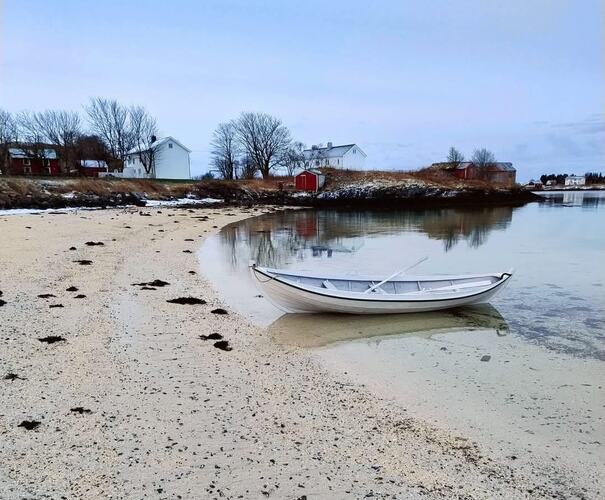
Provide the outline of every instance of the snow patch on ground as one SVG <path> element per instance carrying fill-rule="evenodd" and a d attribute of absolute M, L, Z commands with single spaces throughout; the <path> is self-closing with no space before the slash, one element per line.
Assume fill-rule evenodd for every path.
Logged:
<path fill-rule="evenodd" d="M 35 209 L 12 209 L 0 210 L 0 216 L 25 215 L 32 215 L 54 213 L 67 213 L 76 212 L 80 210 L 84 210 L 89 211 L 102 209 L 97 207 L 67 207 L 65 208 Z"/>
<path fill-rule="evenodd" d="M 185 205 L 202 205 L 211 204 L 222 203 L 225 201 L 221 199 L 211 198 L 204 198 L 200 199 L 188 198 L 181 198 L 174 200 L 146 200 L 146 207 L 171 207 Z"/>

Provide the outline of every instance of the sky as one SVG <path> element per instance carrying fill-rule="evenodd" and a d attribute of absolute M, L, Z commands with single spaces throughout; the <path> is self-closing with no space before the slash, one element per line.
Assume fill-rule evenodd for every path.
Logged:
<path fill-rule="evenodd" d="M 357 143 L 367 154 L 366 168 L 409 170 L 445 160 L 449 146 L 455 146 L 469 158 L 475 148 L 488 147 L 500 161 L 512 161 L 522 181 L 547 173 L 605 171 L 605 2 L 601 0 L 529 0 L 333 1 L 185 0 L 160 1 L 0 0 L 0 107 L 10 111 L 56 109 L 80 110 L 93 95 L 114 98 L 125 104 L 141 104 L 157 117 L 162 135 L 172 135 L 192 150 L 192 174 L 201 174 L 209 169 L 209 143 L 216 124 L 236 117 L 243 111 L 263 111 L 279 117 L 290 129 L 293 137 L 308 145 L 331 142 L 338 144 Z"/>

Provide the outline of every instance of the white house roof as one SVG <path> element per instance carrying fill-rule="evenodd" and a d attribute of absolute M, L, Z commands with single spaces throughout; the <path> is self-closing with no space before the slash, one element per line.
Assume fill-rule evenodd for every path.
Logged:
<path fill-rule="evenodd" d="M 84 168 L 107 168 L 107 163 L 103 160 L 92 160 L 88 159 L 90 160 L 80 160 L 80 165 Z"/>
<path fill-rule="evenodd" d="M 173 142 L 177 144 L 184 149 L 189 153 L 192 151 L 186 147 L 181 143 L 175 139 L 171 136 L 166 136 L 168 137 L 161 138 L 150 144 L 148 148 L 142 151 L 147 151 L 147 150 L 156 148 L 167 142 Z M 136 147 L 127 152 L 129 154 L 133 154 L 141 152 L 141 148 Z"/>
<path fill-rule="evenodd" d="M 351 149 L 355 146 L 364 156 L 368 156 L 355 144 L 344 145 L 336 146 L 311 149 L 304 150 L 303 153 L 305 159 L 326 158 L 339 158 L 343 156 Z"/>
<path fill-rule="evenodd" d="M 577 180 L 585 179 L 585 176 L 575 175 L 570 175 L 566 178 L 568 179 L 572 179 Z"/>
<path fill-rule="evenodd" d="M 13 158 L 32 158 L 36 157 L 35 151 L 25 149 L 17 148 L 9 148 L 9 155 Z M 46 159 L 57 159 L 58 157 L 54 149 L 44 149 L 38 156 L 42 157 Z"/>
<path fill-rule="evenodd" d="M 310 170 L 304 170 L 298 174 L 296 175 L 299 175 L 303 173 L 308 172 L 313 174 L 317 176 L 324 176 L 324 175 L 321 171 L 312 169 L 308 169 Z"/>

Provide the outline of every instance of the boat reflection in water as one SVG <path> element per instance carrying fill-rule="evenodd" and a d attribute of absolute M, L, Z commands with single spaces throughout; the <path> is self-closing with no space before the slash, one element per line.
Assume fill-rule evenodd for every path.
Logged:
<path fill-rule="evenodd" d="M 308 348 L 325 346 L 338 342 L 373 339 L 395 336 L 412 336 L 429 337 L 435 334 L 470 331 L 484 331 L 500 336 L 509 334 L 509 328 L 505 320 L 495 307 L 488 304 L 479 305 L 445 311 L 372 316 L 366 316 L 335 314 L 284 314 L 269 326 L 268 331 L 278 343 Z"/>

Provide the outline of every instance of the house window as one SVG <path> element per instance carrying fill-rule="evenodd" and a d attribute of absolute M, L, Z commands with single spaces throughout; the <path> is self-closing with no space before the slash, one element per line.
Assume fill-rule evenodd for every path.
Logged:
<path fill-rule="evenodd" d="M 320 165 L 320 161 L 318 160 L 315 161 L 316 166 L 319 166 Z"/>
<path fill-rule="evenodd" d="M 27 158 L 23 159 L 23 165 L 26 166 L 32 165 L 31 164 L 31 159 Z M 31 172 L 31 169 L 30 170 Z"/>
<path fill-rule="evenodd" d="M 341 164 L 340 163 L 339 159 L 337 159 L 337 165 Z"/>
<path fill-rule="evenodd" d="M 352 151 L 354 155 L 356 152 L 356 150 L 354 149 Z"/>
<path fill-rule="evenodd" d="M 173 144 L 171 143 L 168 144 L 169 149 L 172 149 L 173 148 Z"/>
<path fill-rule="evenodd" d="M 31 171 L 31 166 L 24 166 L 23 169 L 24 174 L 31 174 L 32 170 Z"/>

